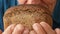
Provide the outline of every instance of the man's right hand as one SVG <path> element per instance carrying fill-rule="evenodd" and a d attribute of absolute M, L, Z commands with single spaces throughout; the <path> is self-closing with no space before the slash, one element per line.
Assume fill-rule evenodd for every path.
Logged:
<path fill-rule="evenodd" d="M 16 24 L 11 24 L 13 25 L 8 26 L 6 30 L 3 30 L 5 31 L 1 34 L 28 34 L 29 33 L 29 29 L 24 27 L 24 26 L 20 24 L 14 25 Z"/>

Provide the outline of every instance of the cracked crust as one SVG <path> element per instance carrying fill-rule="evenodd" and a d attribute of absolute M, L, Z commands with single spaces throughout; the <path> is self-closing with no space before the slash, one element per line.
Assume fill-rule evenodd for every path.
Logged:
<path fill-rule="evenodd" d="M 4 15 L 3 19 L 4 25 L 4 29 L 5 29 L 11 24 L 20 24 L 18 23 L 22 24 L 27 27 L 31 30 L 32 30 L 32 25 L 35 23 L 39 23 L 43 21 L 49 24 L 50 25 L 52 25 L 52 20 L 50 11 L 46 8 L 40 5 L 21 5 L 13 7 L 12 7 L 7 10 Z"/>

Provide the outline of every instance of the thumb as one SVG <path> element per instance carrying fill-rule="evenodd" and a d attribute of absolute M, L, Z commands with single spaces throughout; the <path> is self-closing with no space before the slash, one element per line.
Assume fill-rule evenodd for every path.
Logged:
<path fill-rule="evenodd" d="M 58 28 L 55 29 L 55 30 L 57 34 L 60 34 L 60 29 Z"/>

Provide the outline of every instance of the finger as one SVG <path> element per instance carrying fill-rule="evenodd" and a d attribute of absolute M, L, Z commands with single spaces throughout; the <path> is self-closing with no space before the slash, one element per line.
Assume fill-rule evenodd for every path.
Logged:
<path fill-rule="evenodd" d="M 27 28 L 25 28 L 23 34 L 29 34 L 29 29 Z"/>
<path fill-rule="evenodd" d="M 60 29 L 58 28 L 55 29 L 55 30 L 57 34 L 60 34 Z"/>
<path fill-rule="evenodd" d="M 2 31 L 0 29 L 0 34 L 2 34 Z"/>
<path fill-rule="evenodd" d="M 38 33 L 36 34 L 46 34 L 46 33 L 40 24 L 36 23 L 33 25 L 33 29 Z"/>
<path fill-rule="evenodd" d="M 24 26 L 20 24 L 16 25 L 16 26 L 12 34 L 22 34 L 23 30 L 24 30 Z"/>
<path fill-rule="evenodd" d="M 15 24 L 13 24 L 9 26 L 8 27 L 2 34 L 12 34 L 13 31 L 15 27 Z"/>
<path fill-rule="evenodd" d="M 48 34 L 56 34 L 56 33 L 47 23 L 43 22 L 40 23 L 41 25 L 47 33 Z"/>
<path fill-rule="evenodd" d="M 37 34 L 33 29 L 31 32 L 30 30 L 30 34 Z"/>
<path fill-rule="evenodd" d="M 26 0 L 17 0 L 18 2 L 18 4 L 24 4 L 28 1 Z"/>

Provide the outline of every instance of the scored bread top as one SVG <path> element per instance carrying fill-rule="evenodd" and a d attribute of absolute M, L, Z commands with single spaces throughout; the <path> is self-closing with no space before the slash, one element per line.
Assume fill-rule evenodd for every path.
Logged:
<path fill-rule="evenodd" d="M 31 30 L 32 29 L 32 25 L 35 23 L 39 23 L 43 21 L 44 21 L 50 25 L 52 25 L 52 20 L 50 11 L 45 7 L 44 7 L 40 5 L 20 5 L 18 6 L 12 7 L 8 9 L 5 13 L 3 18 L 4 24 L 4 29 L 5 29 L 11 24 L 20 24 L 18 23 L 22 24 L 27 27 Z"/>

